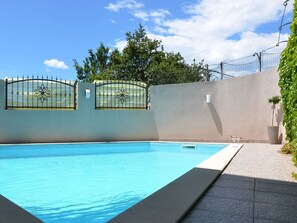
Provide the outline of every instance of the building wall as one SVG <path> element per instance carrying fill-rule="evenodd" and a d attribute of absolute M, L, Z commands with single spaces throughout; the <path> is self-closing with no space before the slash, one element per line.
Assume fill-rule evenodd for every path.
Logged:
<path fill-rule="evenodd" d="M 5 110 L 5 90 L 4 81 L 0 79 L 0 143 L 50 142 L 91 141 L 147 140 L 169 140 L 230 141 L 230 134 L 242 137 L 244 141 L 251 141 L 264 142 L 268 140 L 266 128 L 271 122 L 272 110 L 267 102 L 268 98 L 279 94 L 277 69 L 256 74 L 214 82 L 204 82 L 185 84 L 155 86 L 151 88 L 152 109 L 148 111 L 142 110 L 95 110 L 94 94 L 95 88 L 93 84 L 79 83 L 78 88 L 78 109 L 74 111 L 52 110 Z M 91 99 L 85 99 L 85 89 L 91 89 Z M 206 104 L 206 94 L 211 94 L 213 103 Z"/>
<path fill-rule="evenodd" d="M 267 126 L 270 125 L 272 114 L 271 105 L 267 102 L 269 98 L 275 95 L 280 95 L 278 84 L 278 71 L 275 69 L 256 74 L 242 77 L 232 78 L 221 81 L 192 83 L 188 84 L 168 85 L 153 87 L 152 90 L 153 99 L 152 104 L 156 123 L 160 140 L 188 140 L 211 141 L 230 141 L 230 135 L 234 135 L 240 137 L 245 141 L 265 142 L 268 140 L 267 131 Z M 206 104 L 206 94 L 210 94 L 212 98 L 212 103 Z M 277 107 L 278 115 L 280 114 L 279 107 Z"/>

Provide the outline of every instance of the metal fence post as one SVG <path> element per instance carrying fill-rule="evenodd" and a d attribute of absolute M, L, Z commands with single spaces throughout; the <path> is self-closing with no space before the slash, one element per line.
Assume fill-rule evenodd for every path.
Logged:
<path fill-rule="evenodd" d="M 257 56 L 259 64 L 259 72 L 263 71 L 262 70 L 262 53 L 261 51 L 258 55 L 258 53 L 254 53 L 253 56 Z"/>
<path fill-rule="evenodd" d="M 221 62 L 220 65 L 221 79 L 222 81 L 224 77 L 223 68 L 223 62 Z"/>
<path fill-rule="evenodd" d="M 262 52 L 260 52 L 259 56 L 260 54 L 259 59 L 259 63 L 260 69 L 259 69 L 261 73 L 262 69 Z"/>
<path fill-rule="evenodd" d="M 73 100 L 74 106 L 74 110 L 77 110 L 77 93 L 78 87 L 78 83 L 77 79 L 74 83 L 74 96 Z"/>
<path fill-rule="evenodd" d="M 8 95 L 8 80 L 6 77 L 5 84 L 5 108 L 7 111 L 7 107 Z"/>
<path fill-rule="evenodd" d="M 205 72 L 205 80 L 206 82 L 210 81 L 210 75 L 209 66 L 207 63 L 205 66 L 205 70 L 204 68 Z"/>

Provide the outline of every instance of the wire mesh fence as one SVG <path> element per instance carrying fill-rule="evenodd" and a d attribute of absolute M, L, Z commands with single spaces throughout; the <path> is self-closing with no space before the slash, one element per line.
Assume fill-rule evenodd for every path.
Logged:
<path fill-rule="evenodd" d="M 274 53 L 260 52 L 246 57 L 231 61 L 225 61 L 218 64 L 207 65 L 207 69 L 208 69 L 211 75 L 211 80 L 221 80 L 226 79 L 232 77 L 244 76 L 245 75 L 252 74 L 273 68 L 279 66 L 280 56 L 279 52 Z"/>

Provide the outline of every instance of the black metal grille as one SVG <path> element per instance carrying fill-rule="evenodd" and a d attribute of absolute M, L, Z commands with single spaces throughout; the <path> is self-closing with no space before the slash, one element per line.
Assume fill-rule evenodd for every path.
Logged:
<path fill-rule="evenodd" d="M 31 78 L 24 78 L 6 79 L 6 109 L 59 109 L 76 110 L 76 97 L 77 81 L 73 82 L 64 80 L 53 79 L 33 77 Z"/>
<path fill-rule="evenodd" d="M 133 81 L 97 81 L 95 85 L 96 93 L 96 101 L 95 105 L 96 109 L 149 109 L 149 91 L 148 87 L 145 83 Z"/>

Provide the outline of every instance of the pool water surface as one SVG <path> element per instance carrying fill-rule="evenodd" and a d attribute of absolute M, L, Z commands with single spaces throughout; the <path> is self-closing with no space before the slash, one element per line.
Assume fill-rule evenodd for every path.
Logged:
<path fill-rule="evenodd" d="M 97 223 L 106 222 L 177 178 L 222 149 L 227 145 L 220 144 L 197 144 L 194 150 L 191 146 L 184 150 L 181 143 L 162 143 L 143 142 L 139 143 L 111 143 L 32 145 L 0 146 L 0 193 L 45 222 L 50 223 L 74 223 L 78 222 Z"/>

